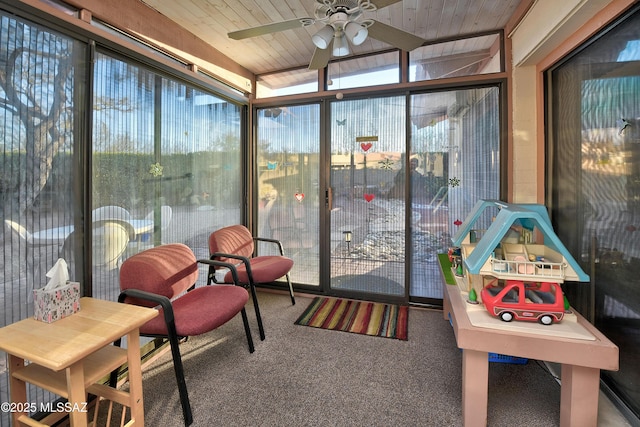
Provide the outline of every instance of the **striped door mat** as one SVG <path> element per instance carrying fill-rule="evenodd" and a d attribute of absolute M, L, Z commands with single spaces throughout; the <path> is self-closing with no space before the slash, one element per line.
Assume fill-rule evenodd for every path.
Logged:
<path fill-rule="evenodd" d="M 407 340 L 408 306 L 324 297 L 316 297 L 294 324 L 325 329 L 342 331 L 374 336 Z"/>

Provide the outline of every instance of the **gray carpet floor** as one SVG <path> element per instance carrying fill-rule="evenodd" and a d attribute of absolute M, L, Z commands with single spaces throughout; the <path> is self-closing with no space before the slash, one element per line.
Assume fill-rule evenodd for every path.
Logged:
<path fill-rule="evenodd" d="M 257 349 L 252 355 L 248 351 L 241 320 L 239 316 L 217 330 L 205 335 L 191 338 L 180 346 L 196 426 L 461 426 L 461 354 L 455 343 L 453 331 L 438 310 L 411 308 L 409 315 L 408 342 L 294 325 L 295 321 L 312 299 L 298 295 L 296 305 L 292 307 L 288 295 L 260 292 L 259 299 L 266 330 L 266 341 L 259 340 L 253 307 L 247 307 Z M 541 362 L 530 360 L 526 365 L 495 363 L 490 364 L 488 426 L 555 426 L 559 424 L 560 386 Z M 147 367 L 143 376 L 146 426 L 183 426 L 183 419 L 170 354 L 167 353 Z"/>

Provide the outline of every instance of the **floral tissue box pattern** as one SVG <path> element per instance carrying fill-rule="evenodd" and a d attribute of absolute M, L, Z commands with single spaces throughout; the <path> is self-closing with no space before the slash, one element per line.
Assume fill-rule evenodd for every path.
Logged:
<path fill-rule="evenodd" d="M 52 290 L 37 289 L 33 291 L 34 299 L 34 318 L 47 323 L 51 323 L 68 316 L 80 310 L 80 284 L 77 282 L 67 282 L 66 285 L 58 287 Z"/>

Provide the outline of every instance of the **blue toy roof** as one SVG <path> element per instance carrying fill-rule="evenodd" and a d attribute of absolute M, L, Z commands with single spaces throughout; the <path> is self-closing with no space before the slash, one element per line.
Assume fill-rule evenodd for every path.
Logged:
<path fill-rule="evenodd" d="M 472 252 L 463 261 L 467 270 L 472 274 L 478 274 L 483 265 L 499 245 L 510 229 L 516 223 L 530 229 L 537 228 L 544 235 L 544 245 L 561 254 L 576 273 L 580 281 L 585 282 L 590 281 L 589 276 L 585 273 L 560 240 L 554 231 L 545 206 L 537 204 L 511 204 L 495 200 L 479 200 L 453 237 L 452 242 L 454 246 L 460 246 L 472 230 L 475 223 L 487 207 L 496 207 L 500 209 L 495 219 L 484 233 Z"/>

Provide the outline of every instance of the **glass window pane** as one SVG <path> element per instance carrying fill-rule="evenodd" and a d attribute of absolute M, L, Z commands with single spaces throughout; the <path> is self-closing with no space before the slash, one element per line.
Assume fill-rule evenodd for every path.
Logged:
<path fill-rule="evenodd" d="M 99 251 L 101 246 L 102 227 L 94 230 L 94 294 L 107 299 L 116 299 L 119 292 L 117 266 L 128 256 L 149 247 L 172 242 L 184 243 L 191 247 L 199 258 L 208 257 L 208 236 L 215 228 L 240 222 L 241 194 L 240 141 L 240 107 L 177 81 L 168 79 L 138 65 L 122 61 L 104 54 L 99 54 L 96 61 L 95 82 L 93 174 L 93 221 L 109 219 L 126 220 L 134 229 L 124 248 Z"/>
<path fill-rule="evenodd" d="M 501 63 L 501 39 L 500 34 L 492 34 L 483 36 L 468 38 L 420 47 L 410 52 L 409 75 L 409 82 L 483 74 L 494 73 L 503 71 Z"/>
<path fill-rule="evenodd" d="M 318 74 L 317 70 L 301 69 L 262 75 L 257 76 L 256 89 L 256 98 L 262 98 L 314 92 L 318 91 Z"/>
<path fill-rule="evenodd" d="M 59 258 L 68 228 L 81 219 L 75 216 L 82 203 L 75 197 L 81 171 L 76 168 L 78 148 L 83 142 L 80 137 L 79 114 L 85 101 L 77 89 L 85 79 L 85 65 L 78 60 L 86 57 L 86 45 L 34 24 L 0 12 L 0 61 L 3 71 L 0 80 L 0 186 L 0 210 L 3 221 L 2 245 L 0 249 L 0 270 L 2 285 L 0 292 L 0 327 L 34 315 L 32 289 L 44 287 L 48 281 L 45 275 Z M 31 385 L 27 385 L 27 402 L 42 403 L 55 399 L 54 395 Z M 8 403 L 8 373 L 4 364 L 0 362 L 0 401 Z M 4 410 L 0 415 L 0 425 L 10 425 L 10 412 Z M 0 354 L 0 360 L 6 360 L 5 354 Z"/>
<path fill-rule="evenodd" d="M 323 204 L 320 199 L 319 188 L 319 160 L 320 146 L 319 105 L 313 105 L 291 106 L 258 110 L 258 147 L 257 151 L 258 197 L 258 236 L 280 240 L 283 245 L 286 255 L 294 259 L 294 266 L 291 275 L 293 282 L 319 286 L 319 210 Z M 261 245 L 259 249 L 263 255 L 268 248 Z"/>
<path fill-rule="evenodd" d="M 84 55 L 85 46 L 65 37 L 12 17 L 0 16 L 0 53 L 7 68 L 14 73 L 1 81 L 0 94 L 4 101 L 4 108 L 0 109 L 0 132 L 2 143 L 0 166 L 0 184 L 5 232 L 3 282 L 13 284 L 4 288 L 8 294 L 4 296 L 3 324 L 11 323 L 32 314 L 31 290 L 45 285 L 47 281 L 45 274 L 57 260 L 64 238 L 60 238 L 57 227 L 73 223 L 77 204 L 73 191 L 74 175 L 80 172 L 73 167 L 76 137 L 74 124 L 76 119 L 75 76 L 84 74 L 83 65 L 74 61 Z"/>
<path fill-rule="evenodd" d="M 396 50 L 388 53 L 360 57 L 353 59 L 340 61 L 330 62 L 328 66 L 328 75 L 327 90 L 335 90 L 388 84 L 399 83 L 400 79 L 399 66 L 399 54 Z"/>
<path fill-rule="evenodd" d="M 403 161 L 406 150 L 406 97 L 394 96 L 332 102 L 331 167 L 332 204 L 331 217 L 331 289 L 340 292 L 348 291 L 361 293 L 378 294 L 402 298 L 406 295 L 405 276 L 405 248 L 406 238 L 405 215 L 406 209 L 404 192 L 398 188 L 398 177 L 404 177 Z"/>
<path fill-rule="evenodd" d="M 410 178 L 405 178 L 405 182 L 410 182 L 410 200 L 412 212 L 412 228 L 413 248 L 411 295 L 441 300 L 442 292 L 439 266 L 436 260 L 437 254 L 446 252 L 457 229 L 456 222 L 464 220 L 479 199 L 500 199 L 500 147 L 499 88 L 491 87 L 413 95 L 411 99 L 411 155 L 409 160 Z"/>

